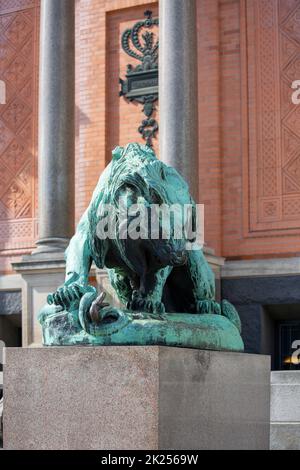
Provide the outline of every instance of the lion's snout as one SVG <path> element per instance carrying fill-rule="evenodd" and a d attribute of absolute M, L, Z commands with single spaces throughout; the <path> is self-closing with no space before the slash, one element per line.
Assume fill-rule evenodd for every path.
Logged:
<path fill-rule="evenodd" d="M 187 255 L 186 251 L 182 250 L 183 251 L 178 251 L 170 255 L 170 262 L 172 266 L 179 266 L 184 265 L 187 261 Z"/>

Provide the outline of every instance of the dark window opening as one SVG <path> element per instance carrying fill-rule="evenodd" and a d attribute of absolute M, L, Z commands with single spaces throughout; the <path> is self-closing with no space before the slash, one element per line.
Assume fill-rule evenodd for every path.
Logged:
<path fill-rule="evenodd" d="M 271 364 L 272 370 L 300 370 L 300 304 L 281 304 L 279 305 L 269 305 L 264 307 L 262 311 L 261 326 L 261 353 L 271 355 Z"/>
<path fill-rule="evenodd" d="M 277 362 L 276 367 L 279 370 L 300 370 L 300 321 L 285 321 L 283 322 L 279 322 L 277 326 L 277 333 L 278 337 L 276 358 Z"/>

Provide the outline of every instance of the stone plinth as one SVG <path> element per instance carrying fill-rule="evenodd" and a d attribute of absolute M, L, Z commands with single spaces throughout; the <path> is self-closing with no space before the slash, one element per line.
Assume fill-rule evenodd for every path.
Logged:
<path fill-rule="evenodd" d="M 236 353 L 227 353 L 153 346 L 155 347 L 95 347 L 25 348 L 9 348 L 6 352 L 6 364 L 4 370 L 4 449 L 193 449 L 267 449 L 269 444 L 269 420 L 270 366 L 269 357 Z"/>

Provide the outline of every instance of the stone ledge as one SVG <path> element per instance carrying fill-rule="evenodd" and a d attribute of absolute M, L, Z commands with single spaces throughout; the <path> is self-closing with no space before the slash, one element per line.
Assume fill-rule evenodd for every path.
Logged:
<path fill-rule="evenodd" d="M 292 257 L 290 258 L 261 259 L 245 260 L 226 260 L 224 265 L 221 269 L 221 277 L 224 278 L 257 277 L 262 276 L 271 276 L 292 275 L 300 275 L 300 257 Z"/>

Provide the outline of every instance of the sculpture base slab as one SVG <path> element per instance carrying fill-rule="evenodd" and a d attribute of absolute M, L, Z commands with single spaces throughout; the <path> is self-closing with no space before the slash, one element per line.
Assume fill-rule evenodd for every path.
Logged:
<path fill-rule="evenodd" d="M 195 314 L 179 313 L 173 314 L 169 313 L 158 315 L 150 314 L 143 312 L 133 312 L 107 307 L 101 310 L 111 315 L 115 312 L 116 318 L 114 322 L 85 325 L 90 334 L 83 329 L 74 314 L 70 314 L 66 311 L 60 312 L 56 314 L 48 315 L 42 320 L 43 342 L 45 346 L 122 346 L 154 346 L 183 347 L 210 350 L 243 352 L 244 346 L 239 330 L 231 320 L 220 314 Z M 52 305 L 46 305 L 43 312 L 55 311 L 56 307 Z"/>
<path fill-rule="evenodd" d="M 146 449 L 193 449 L 267 449 L 269 445 L 270 375 L 270 361 L 268 356 L 154 346 L 137 346 L 101 347 L 7 348 L 4 372 L 4 449 Z"/>

